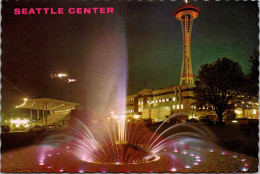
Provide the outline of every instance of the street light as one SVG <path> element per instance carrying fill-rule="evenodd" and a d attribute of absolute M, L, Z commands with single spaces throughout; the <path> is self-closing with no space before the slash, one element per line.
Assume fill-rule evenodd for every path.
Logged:
<path fill-rule="evenodd" d="M 51 78 L 54 79 L 59 79 L 57 78 L 62 79 L 69 76 L 67 75 L 69 74 L 64 73 L 54 73 L 56 74 L 51 74 Z M 62 94 L 62 82 L 58 82 L 60 83 L 60 99 L 62 100 L 63 99 Z"/>
<path fill-rule="evenodd" d="M 51 74 L 51 78 L 53 79 L 64 79 L 65 77 L 68 78 L 63 81 L 67 82 L 69 84 L 77 81 L 77 79 L 72 78 L 71 79 L 67 73 L 54 73 L 56 74 Z M 60 97 L 61 101 L 63 99 L 62 94 L 63 93 L 62 90 L 62 82 L 63 80 L 62 81 L 60 83 Z M 71 94 L 72 88 L 71 90 L 72 86 L 70 84 L 69 86 L 69 100 L 71 100 Z M 66 89 L 66 95 L 67 93 L 67 87 Z"/>
<path fill-rule="evenodd" d="M 67 83 L 71 85 L 69 85 L 69 99 L 71 102 L 72 88 L 72 84 L 70 84 L 70 83 L 73 83 L 77 81 L 78 80 L 74 79 L 68 78 L 67 82 L 69 82 Z"/>
<path fill-rule="evenodd" d="M 59 73 L 57 76 L 60 78 L 67 77 L 68 75 L 63 73 Z"/>
<path fill-rule="evenodd" d="M 72 79 L 68 78 L 68 83 L 76 82 L 77 80 L 76 79 Z"/>
<path fill-rule="evenodd" d="M 57 74 L 51 74 L 51 78 L 60 78 L 67 77 L 69 75 L 65 73 L 59 73 Z"/>

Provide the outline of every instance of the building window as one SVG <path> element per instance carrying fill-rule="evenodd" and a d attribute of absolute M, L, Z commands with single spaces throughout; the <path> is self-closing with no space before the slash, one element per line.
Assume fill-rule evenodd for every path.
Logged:
<path fill-rule="evenodd" d="M 183 109 L 184 108 L 182 103 L 181 105 L 181 109 Z"/>
<path fill-rule="evenodd" d="M 158 100 L 156 100 L 156 103 L 158 103 Z"/>
<path fill-rule="evenodd" d="M 177 105 L 177 109 L 179 109 L 179 105 Z"/>
<path fill-rule="evenodd" d="M 165 102 L 165 99 L 162 99 L 162 102 Z"/>
<path fill-rule="evenodd" d="M 169 99 L 166 99 L 166 101 L 169 101 Z"/>
<path fill-rule="evenodd" d="M 176 99 L 177 98 L 173 97 L 173 101 L 176 101 Z"/>
<path fill-rule="evenodd" d="M 175 110 L 175 105 L 173 105 L 173 109 Z"/>
<path fill-rule="evenodd" d="M 159 104 L 161 101 L 162 100 L 159 100 Z"/>

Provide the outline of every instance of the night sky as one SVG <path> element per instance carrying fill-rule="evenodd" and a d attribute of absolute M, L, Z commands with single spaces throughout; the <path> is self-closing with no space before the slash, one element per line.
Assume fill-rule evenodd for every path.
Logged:
<path fill-rule="evenodd" d="M 43 97 L 58 98 L 63 94 L 63 100 L 69 100 L 68 91 L 72 90 L 72 101 L 83 103 L 85 95 L 84 88 L 88 83 L 85 72 L 87 61 L 91 55 L 97 39 L 105 30 L 109 30 L 118 16 L 123 19 L 127 46 L 128 64 L 128 94 L 136 93 L 145 87 L 153 89 L 179 84 L 182 56 L 182 35 L 180 22 L 173 18 L 172 11 L 184 3 L 183 1 L 171 2 L 141 2 L 137 1 L 111 2 L 64 1 L 60 0 L 53 2 L 47 0 L 34 2 L 10 1 L 2 1 L 2 65 L 1 69 L 2 75 L 2 110 L 4 114 L 9 115 L 15 111 L 14 106 L 22 103 L 23 97 L 34 98 Z M 191 42 L 191 54 L 193 66 L 193 73 L 196 74 L 201 64 L 212 62 L 218 58 L 225 57 L 231 58 L 240 63 L 245 73 L 249 71 L 248 59 L 253 54 L 253 50 L 258 49 L 258 2 L 217 2 L 213 1 L 207 2 L 199 2 L 195 1 L 191 3 L 200 7 L 202 11 L 199 17 L 194 21 Z M 25 8 L 45 7 L 54 8 L 61 7 L 65 8 L 74 7 L 114 7 L 115 14 L 49 15 L 13 15 L 13 8 Z M 73 84 L 67 84 L 50 78 L 50 73 L 67 72 L 71 78 L 77 78 L 77 82 Z"/>

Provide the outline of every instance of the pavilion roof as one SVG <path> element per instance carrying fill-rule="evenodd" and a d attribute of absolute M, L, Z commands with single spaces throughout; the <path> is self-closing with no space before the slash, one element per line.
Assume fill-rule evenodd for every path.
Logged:
<path fill-rule="evenodd" d="M 37 98 L 35 99 L 28 99 L 24 101 L 25 102 L 18 106 L 16 106 L 16 108 L 29 109 L 33 109 L 46 110 L 55 111 L 68 110 L 75 109 L 76 105 L 80 105 L 77 103 L 76 103 L 65 101 L 48 98 Z"/>

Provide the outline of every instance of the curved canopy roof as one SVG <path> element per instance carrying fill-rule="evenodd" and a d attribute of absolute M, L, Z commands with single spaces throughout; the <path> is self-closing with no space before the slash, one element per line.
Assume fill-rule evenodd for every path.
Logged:
<path fill-rule="evenodd" d="M 23 101 L 25 102 L 18 106 L 16 106 L 16 108 L 31 109 L 47 110 L 54 111 L 61 111 L 75 109 L 76 105 L 80 105 L 77 103 L 70 102 L 59 100 L 47 98 L 39 98 L 37 99 L 27 99 Z"/>

